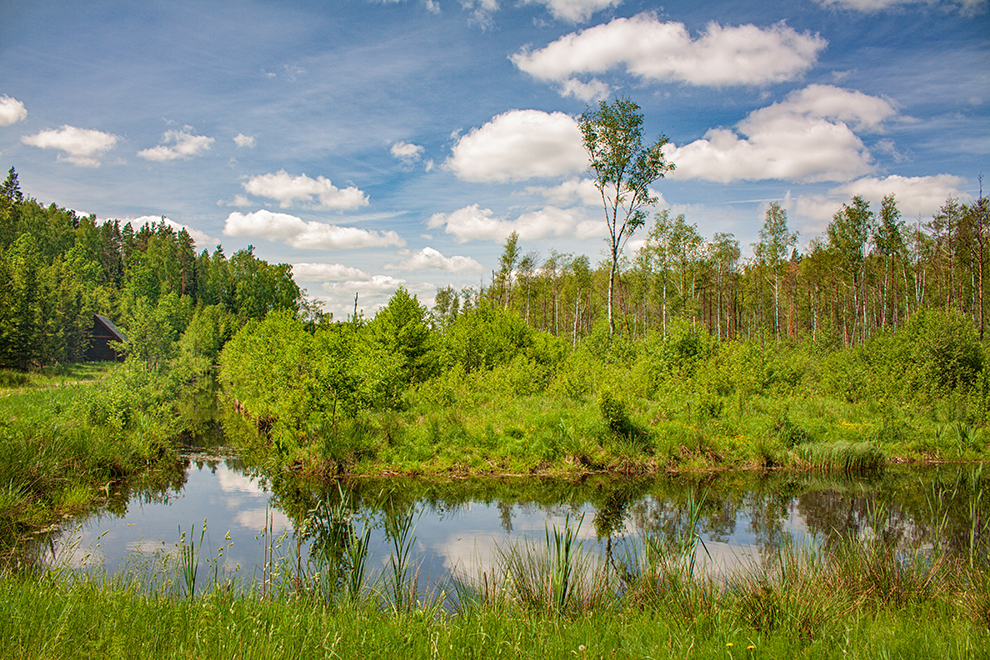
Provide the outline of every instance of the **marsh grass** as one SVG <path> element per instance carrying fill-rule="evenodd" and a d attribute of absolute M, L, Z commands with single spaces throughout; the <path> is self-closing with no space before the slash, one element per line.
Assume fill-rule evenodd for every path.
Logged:
<path fill-rule="evenodd" d="M 155 657 L 536 657 L 787 657 L 832 658 L 941 657 L 980 658 L 990 642 L 989 566 L 925 549 L 906 551 L 878 535 L 841 539 L 819 546 L 783 547 L 761 562 L 724 575 L 705 570 L 688 556 L 701 550 L 688 525 L 678 539 L 637 538 L 623 570 L 589 556 L 578 544 L 580 525 L 568 520 L 562 528 L 546 528 L 542 540 L 508 547 L 493 567 L 449 585 L 457 597 L 396 601 L 387 583 L 408 560 L 400 558 L 379 577 L 368 580 L 359 599 L 342 588 L 329 600 L 309 581 L 278 567 L 271 574 L 284 582 L 269 592 L 225 589 L 215 575 L 193 592 L 162 589 L 149 594 L 136 579 L 61 572 L 0 574 L 0 635 L 6 641 L 2 655 L 59 657 L 126 656 Z M 292 551 L 274 551 L 272 562 L 294 565 Z M 409 532 L 391 544 L 391 551 L 407 554 Z"/>

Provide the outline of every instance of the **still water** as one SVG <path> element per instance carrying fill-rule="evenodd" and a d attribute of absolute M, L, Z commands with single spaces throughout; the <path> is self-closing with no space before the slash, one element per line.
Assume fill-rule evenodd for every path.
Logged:
<path fill-rule="evenodd" d="M 646 534 L 668 536 L 696 532 L 702 561 L 714 570 L 727 571 L 752 563 L 788 544 L 819 544 L 842 535 L 882 536 L 906 547 L 923 547 L 933 535 L 965 543 L 974 501 L 988 484 L 974 466 L 892 470 L 861 476 L 811 473 L 724 473 L 701 476 L 659 477 L 637 480 L 600 476 L 579 480 L 363 480 L 346 484 L 304 484 L 290 478 L 274 483 L 230 457 L 191 452 L 183 478 L 152 491 L 136 489 L 114 507 L 66 526 L 49 545 L 48 563 L 83 570 L 105 570 L 109 573 L 164 570 L 182 543 L 192 540 L 199 546 L 198 561 L 207 570 L 218 568 L 242 585 L 255 585 L 262 575 L 267 551 L 305 563 L 329 531 L 327 510 L 345 499 L 349 526 L 358 531 L 371 528 L 369 573 L 373 576 L 386 568 L 392 547 L 387 522 L 405 518 L 412 521 L 411 556 L 423 590 L 454 573 L 475 579 L 494 565 L 498 553 L 525 542 L 545 547 L 546 529 L 574 528 L 586 552 L 606 553 L 631 547 Z"/>

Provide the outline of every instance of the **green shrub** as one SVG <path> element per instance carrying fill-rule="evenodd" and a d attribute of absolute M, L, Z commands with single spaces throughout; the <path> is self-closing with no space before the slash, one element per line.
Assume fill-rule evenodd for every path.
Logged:
<path fill-rule="evenodd" d="M 625 435 L 631 432 L 632 428 L 632 424 L 628 416 L 624 402 L 617 398 L 615 394 L 609 389 L 604 389 L 599 393 L 598 402 L 599 413 L 607 429 L 614 434 Z"/>

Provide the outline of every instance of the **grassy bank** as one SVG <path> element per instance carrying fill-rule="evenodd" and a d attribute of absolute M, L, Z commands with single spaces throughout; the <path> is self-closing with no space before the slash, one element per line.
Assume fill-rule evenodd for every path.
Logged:
<path fill-rule="evenodd" d="M 388 566 L 382 579 L 370 579 L 356 594 L 347 588 L 353 563 L 327 567 L 334 579 L 293 569 L 294 558 L 283 559 L 269 574 L 268 591 L 231 589 L 221 580 L 194 597 L 167 585 L 156 591 L 126 577 L 105 581 L 55 572 L 39 576 L 6 574 L 0 577 L 0 634 L 3 657 L 258 657 L 465 658 L 511 657 L 668 658 L 846 658 L 984 658 L 990 655 L 990 579 L 985 553 L 969 557 L 900 549 L 882 542 L 842 542 L 815 550 L 785 550 L 758 568 L 721 577 L 695 572 L 691 558 L 698 549 L 690 536 L 662 542 L 644 537 L 640 549 L 607 562 L 586 556 L 567 540 L 570 530 L 553 529 L 545 540 L 506 549 L 490 573 L 448 582 L 448 592 L 417 596 L 407 580 L 413 566 L 400 566 L 399 583 Z"/>
<path fill-rule="evenodd" d="M 97 505 L 112 506 L 126 501 L 130 489 L 142 482 L 171 482 L 182 477 L 183 464 L 179 461 L 177 451 L 183 427 L 176 405 L 188 380 L 180 375 L 149 370 L 137 364 L 120 365 L 70 365 L 33 372 L 0 372 L 4 386 L 0 393 L 0 556 L 15 559 L 24 534 L 43 529 Z"/>
<path fill-rule="evenodd" d="M 879 334 L 852 349 L 817 341 L 719 341 L 693 326 L 678 324 L 666 336 L 650 335 L 635 340 L 598 334 L 574 345 L 528 329 L 518 318 L 490 308 L 468 320 L 460 337 L 456 326 L 444 334 L 425 335 L 429 350 L 403 365 L 402 349 L 389 348 L 374 326 L 340 325 L 310 330 L 286 316 L 275 316 L 245 327 L 224 349 L 221 361 L 229 435 L 264 460 L 313 475 L 451 474 L 458 475 L 624 473 L 775 468 L 860 470 L 892 463 L 982 461 L 990 441 L 990 381 L 982 365 L 983 348 L 963 319 L 938 313 L 918 316 L 915 324 L 896 333 Z"/>

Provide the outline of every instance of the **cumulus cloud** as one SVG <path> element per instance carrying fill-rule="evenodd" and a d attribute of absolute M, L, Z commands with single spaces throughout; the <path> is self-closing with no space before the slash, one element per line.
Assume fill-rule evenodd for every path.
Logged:
<path fill-rule="evenodd" d="M 814 84 L 793 92 L 787 96 L 785 100 L 753 112 L 744 123 L 751 126 L 770 124 L 779 119 L 786 119 L 794 115 L 822 118 L 851 125 L 855 130 L 866 131 L 882 131 L 882 123 L 896 115 L 897 111 L 889 101 L 855 91 L 828 85 Z"/>
<path fill-rule="evenodd" d="M 405 246 L 404 240 L 394 231 L 377 232 L 311 221 L 306 222 L 296 216 L 264 210 L 260 210 L 252 213 L 244 214 L 232 212 L 225 221 L 224 235 L 235 237 L 255 237 L 282 242 L 294 248 L 303 249 L 348 249 L 370 247 Z"/>
<path fill-rule="evenodd" d="M 540 4 L 545 6 L 556 19 L 576 23 L 585 21 L 598 11 L 620 5 L 623 0 L 524 0 L 524 4 Z"/>
<path fill-rule="evenodd" d="M 392 156 L 406 163 L 411 163 L 420 159 L 425 150 L 423 146 L 400 141 L 392 145 L 390 151 Z"/>
<path fill-rule="evenodd" d="M 971 197 L 960 189 L 966 180 L 957 176 L 944 174 L 935 176 L 907 177 L 893 175 L 882 178 L 866 177 L 830 190 L 830 195 L 841 195 L 847 199 L 858 195 L 876 205 L 880 204 L 884 196 L 894 194 L 902 214 L 909 217 L 924 217 L 934 215 L 950 196 L 965 200 Z"/>
<path fill-rule="evenodd" d="M 573 210 L 566 210 L 553 207 L 546 207 L 538 211 L 521 214 L 516 220 L 507 220 L 493 216 L 491 209 L 482 209 L 476 203 L 448 214 L 436 213 L 427 221 L 430 228 L 443 228 L 444 232 L 453 235 L 458 243 L 462 243 L 473 240 L 482 240 L 503 241 L 515 230 L 521 240 L 537 240 L 553 236 L 573 235 L 575 225 L 584 218 Z"/>
<path fill-rule="evenodd" d="M 64 152 L 58 156 L 56 160 L 69 162 L 75 165 L 85 167 L 100 167 L 100 158 L 115 146 L 118 139 L 116 135 L 90 129 L 83 129 L 67 125 L 63 125 L 60 129 L 42 131 L 35 135 L 22 137 L 22 143 L 44 149 L 55 149 Z"/>
<path fill-rule="evenodd" d="M 293 275 L 296 280 L 305 282 L 367 279 L 368 275 L 363 271 L 357 268 L 345 266 L 341 264 L 309 263 L 298 263 L 293 265 Z"/>
<path fill-rule="evenodd" d="M 6 126 L 11 125 L 26 118 L 28 114 L 23 103 L 11 97 L 5 95 L 0 97 L 0 126 Z"/>
<path fill-rule="evenodd" d="M 573 78 L 561 82 L 558 89 L 559 93 L 565 97 L 574 97 L 589 103 L 595 101 L 605 100 L 609 95 L 612 90 L 607 84 L 595 78 L 585 82 Z"/>
<path fill-rule="evenodd" d="M 587 178 L 572 178 L 556 186 L 548 187 L 530 186 L 525 189 L 527 194 L 543 196 L 548 202 L 556 206 L 565 206 L 570 204 L 579 203 L 586 206 L 596 206 L 602 203 L 600 191 L 595 185 L 594 180 Z"/>
<path fill-rule="evenodd" d="M 781 23 L 765 28 L 749 25 L 724 27 L 711 22 L 698 37 L 693 39 L 683 22 L 662 22 L 652 13 L 643 13 L 629 18 L 617 18 L 608 23 L 566 35 L 537 51 L 521 50 L 509 58 L 519 69 L 540 80 L 557 84 L 563 94 L 578 94 L 582 88 L 573 84 L 578 76 L 591 76 L 624 66 L 627 72 L 646 81 L 680 82 L 701 86 L 762 85 L 795 79 L 811 67 L 827 44 L 821 36 L 798 32 Z M 590 83 L 600 90 L 603 84 L 593 77 Z"/>
<path fill-rule="evenodd" d="M 331 181 L 322 176 L 313 179 L 304 174 L 292 178 L 283 169 L 274 174 L 267 174 L 253 177 L 242 185 L 247 192 L 253 195 L 270 198 L 279 201 L 282 208 L 290 208 L 295 200 L 309 202 L 316 198 L 320 208 L 343 210 L 366 206 L 369 202 L 366 194 L 354 186 L 340 189 L 333 185 Z"/>
<path fill-rule="evenodd" d="M 165 132 L 158 146 L 140 151 L 136 155 L 150 161 L 163 162 L 179 159 L 187 159 L 201 154 L 210 149 L 215 138 L 192 134 L 192 128 L 187 126 L 180 130 L 170 130 Z"/>
<path fill-rule="evenodd" d="M 880 131 L 883 121 L 897 114 L 889 102 L 857 92 L 826 85 L 813 85 L 791 93 L 782 101 L 753 112 L 737 126 L 739 132 L 721 128 L 709 130 L 704 138 L 683 146 L 668 145 L 664 154 L 678 166 L 671 176 L 684 179 L 696 178 L 725 183 L 737 180 L 779 179 L 801 181 L 847 181 L 872 171 L 872 158 L 863 143 L 850 126 L 865 131 Z"/>
<path fill-rule="evenodd" d="M 254 148 L 256 144 L 256 138 L 253 136 L 247 136 L 240 133 L 232 139 L 238 148 Z"/>
<path fill-rule="evenodd" d="M 391 293 L 406 284 L 406 280 L 384 275 L 376 275 L 367 278 L 337 282 L 327 282 L 322 285 L 323 290 L 330 294 L 351 293 Z"/>
<path fill-rule="evenodd" d="M 554 177 L 586 169 L 588 161 L 579 127 L 575 118 L 560 112 L 548 113 L 535 110 L 512 110 L 495 117 L 482 127 L 474 129 L 458 140 L 446 165 L 462 180 L 478 182 L 500 182 L 545 177 Z"/>
<path fill-rule="evenodd" d="M 827 194 L 801 195 L 793 199 L 788 198 L 786 206 L 796 214 L 810 219 L 823 227 L 841 207 L 843 203 L 847 203 L 855 196 L 860 196 L 872 204 L 875 210 L 879 208 L 883 198 L 890 194 L 894 195 L 902 215 L 907 218 L 926 218 L 936 213 L 949 197 L 966 200 L 971 197 L 960 189 L 965 182 L 961 177 L 945 174 L 932 176 L 908 177 L 893 175 L 881 178 L 865 177 L 830 189 Z"/>
<path fill-rule="evenodd" d="M 482 265 L 473 258 L 462 256 L 445 257 L 442 253 L 431 247 L 425 247 L 421 250 L 413 254 L 407 259 L 397 264 L 389 264 L 385 267 L 406 271 L 435 270 L 456 273 L 464 273 L 479 272 L 483 270 Z"/>

